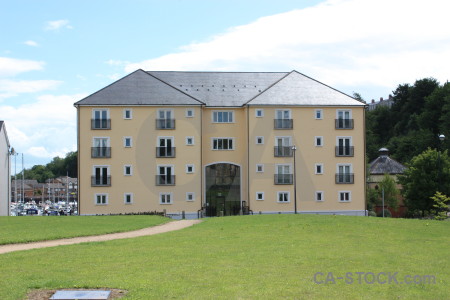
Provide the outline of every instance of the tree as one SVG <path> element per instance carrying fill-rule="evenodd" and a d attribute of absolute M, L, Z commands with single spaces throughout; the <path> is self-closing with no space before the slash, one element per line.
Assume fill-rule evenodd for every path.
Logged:
<path fill-rule="evenodd" d="M 385 205 L 396 210 L 398 207 L 398 202 L 399 190 L 398 190 L 396 181 L 389 174 L 385 174 L 382 181 L 379 184 L 379 188 L 378 192 L 381 193 L 384 191 L 384 197 Z"/>
<path fill-rule="evenodd" d="M 407 166 L 408 167 L 405 171 L 404 174 L 399 176 L 399 181 L 403 186 L 403 194 L 405 198 L 405 203 L 409 210 L 413 211 L 417 210 L 422 212 L 422 216 L 433 209 L 433 200 L 430 198 L 438 191 L 439 191 L 445 194 L 450 194 L 450 159 L 447 150 L 441 153 L 434 149 L 427 148 L 429 149 L 414 157 Z"/>
<path fill-rule="evenodd" d="M 439 192 L 436 192 L 434 196 L 430 198 L 433 200 L 433 206 L 436 210 L 435 220 L 443 220 L 447 219 L 447 212 L 449 211 L 449 207 L 447 203 L 448 202 L 450 202 L 450 198 L 443 194 Z"/>

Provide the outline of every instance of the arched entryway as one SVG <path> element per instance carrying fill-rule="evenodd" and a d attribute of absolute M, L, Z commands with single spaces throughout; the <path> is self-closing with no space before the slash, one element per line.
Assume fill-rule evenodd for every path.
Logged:
<path fill-rule="evenodd" d="M 206 166 L 205 171 L 205 186 L 206 192 L 205 194 L 206 216 L 224 216 L 237 215 L 240 213 L 241 205 L 241 181 L 240 166 L 229 163 L 217 163 Z"/>

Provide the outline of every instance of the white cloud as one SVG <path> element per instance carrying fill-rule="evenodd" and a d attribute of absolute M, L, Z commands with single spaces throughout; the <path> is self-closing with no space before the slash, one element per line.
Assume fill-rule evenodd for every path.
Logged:
<path fill-rule="evenodd" d="M 56 88 L 56 87 L 62 83 L 61 81 L 49 80 L 38 80 L 30 81 L 22 80 L 18 81 L 16 80 L 0 79 L 0 100 L 10 97 L 16 96 L 22 93 L 33 93 Z"/>
<path fill-rule="evenodd" d="M 147 70 L 207 70 L 230 71 L 288 71 L 294 69 L 328 84 L 340 88 L 345 87 L 357 91 L 359 86 L 378 86 L 384 95 L 401 83 L 412 82 L 417 79 L 432 76 L 442 81 L 447 79 L 450 62 L 448 55 L 450 51 L 450 28 L 447 21 L 447 13 L 450 9 L 450 2 L 445 0 L 431 0 L 427 1 L 413 0 L 330 0 L 313 7 L 261 18 L 250 24 L 230 28 L 227 32 L 213 37 L 209 41 L 187 45 L 181 48 L 179 52 L 140 62 L 128 64 L 125 68 L 126 72 L 131 72 L 139 68 Z"/>
<path fill-rule="evenodd" d="M 14 76 L 21 73 L 30 71 L 39 70 L 43 69 L 45 63 L 41 61 L 25 60 L 21 59 L 17 59 L 5 57 L 0 57 L 0 77 L 7 77 Z"/>
<path fill-rule="evenodd" d="M 105 62 L 105 63 L 112 66 L 125 66 L 130 63 L 129 61 L 115 60 L 111 59 Z"/>
<path fill-rule="evenodd" d="M 26 41 L 25 40 L 24 44 L 30 46 L 35 47 L 39 46 L 37 42 L 30 40 Z"/>
<path fill-rule="evenodd" d="M 62 28 L 70 29 L 74 29 L 73 28 L 70 24 L 69 26 L 69 21 L 65 19 L 61 19 L 63 20 L 49 21 L 47 23 L 45 29 L 53 31 L 58 30 Z"/>

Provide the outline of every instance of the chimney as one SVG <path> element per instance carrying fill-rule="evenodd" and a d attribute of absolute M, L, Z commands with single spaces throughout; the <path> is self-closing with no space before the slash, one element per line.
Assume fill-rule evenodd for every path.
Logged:
<path fill-rule="evenodd" d="M 373 99 L 372 98 L 371 103 L 375 103 L 375 100 Z"/>
<path fill-rule="evenodd" d="M 380 102 L 382 102 L 383 101 L 383 97 L 380 97 Z"/>

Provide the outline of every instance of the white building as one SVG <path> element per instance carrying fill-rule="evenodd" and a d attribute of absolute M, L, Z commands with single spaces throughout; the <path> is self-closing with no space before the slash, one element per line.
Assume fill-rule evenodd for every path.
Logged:
<path fill-rule="evenodd" d="M 3 121 L 0 121 L 0 216 L 8 216 L 10 211 L 11 180 L 10 179 L 10 154 L 9 150 L 10 146 L 5 126 Z"/>

